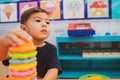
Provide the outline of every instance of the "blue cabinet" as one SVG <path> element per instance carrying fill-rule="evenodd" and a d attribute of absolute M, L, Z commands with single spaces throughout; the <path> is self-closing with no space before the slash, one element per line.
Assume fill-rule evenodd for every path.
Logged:
<path fill-rule="evenodd" d="M 60 36 L 61 37 L 56 37 L 57 54 L 64 72 L 62 73 L 64 74 L 59 75 L 59 78 L 78 78 L 83 75 L 86 74 L 92 73 L 96 74 L 100 74 L 108 76 L 112 78 L 120 78 L 120 36 L 86 36 L 78 37 Z M 86 55 L 86 51 L 90 56 L 87 55 L 86 57 L 85 53 Z"/>

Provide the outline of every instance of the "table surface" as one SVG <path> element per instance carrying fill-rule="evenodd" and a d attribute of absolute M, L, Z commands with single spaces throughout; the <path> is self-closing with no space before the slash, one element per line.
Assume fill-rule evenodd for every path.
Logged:
<path fill-rule="evenodd" d="M 80 80 L 78 79 L 57 79 L 60 80 Z M 120 79 L 109 79 L 112 80 L 120 80 Z"/>
<path fill-rule="evenodd" d="M 78 79 L 57 79 L 60 80 L 80 80 Z M 0 80 L 10 80 L 7 78 L 0 78 Z M 109 79 L 112 80 L 120 80 L 120 79 Z"/>

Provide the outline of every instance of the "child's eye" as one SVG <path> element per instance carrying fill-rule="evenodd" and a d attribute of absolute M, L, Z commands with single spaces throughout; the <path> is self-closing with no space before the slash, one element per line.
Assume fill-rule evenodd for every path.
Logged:
<path fill-rule="evenodd" d="M 34 20 L 37 22 L 41 22 L 41 20 Z"/>
<path fill-rule="evenodd" d="M 46 22 L 46 24 L 50 24 L 50 22 Z"/>

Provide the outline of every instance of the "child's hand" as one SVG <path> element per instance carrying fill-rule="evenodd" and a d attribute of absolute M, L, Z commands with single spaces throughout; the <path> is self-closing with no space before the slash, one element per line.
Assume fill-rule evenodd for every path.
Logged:
<path fill-rule="evenodd" d="M 18 37 L 19 38 L 21 38 L 27 41 L 30 41 L 32 38 L 27 32 L 21 29 L 13 29 L 15 30 L 11 30 L 9 33 L 2 37 L 3 43 L 5 46 L 19 46 L 23 44 L 19 41 Z"/>

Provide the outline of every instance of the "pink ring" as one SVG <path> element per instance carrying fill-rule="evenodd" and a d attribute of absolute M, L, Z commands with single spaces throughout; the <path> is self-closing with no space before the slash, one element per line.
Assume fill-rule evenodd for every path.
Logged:
<path fill-rule="evenodd" d="M 17 76 L 21 76 L 22 77 L 30 75 L 35 72 L 36 72 L 36 68 L 33 69 L 28 71 L 16 72 L 12 70 L 9 70 L 10 75 Z"/>

